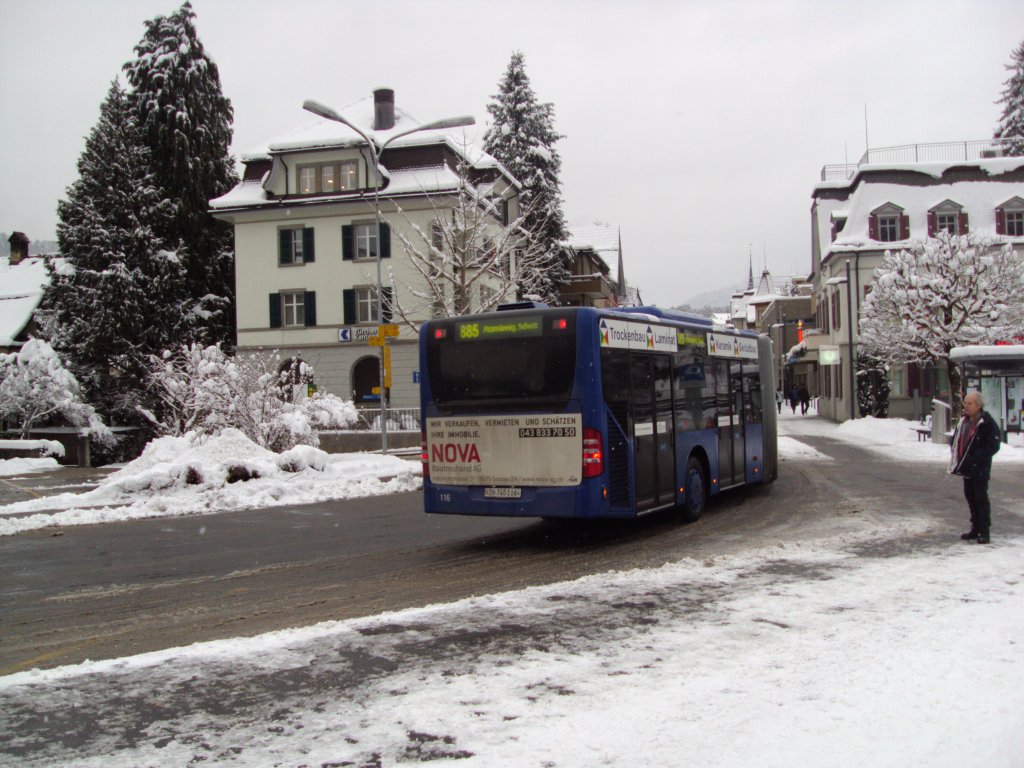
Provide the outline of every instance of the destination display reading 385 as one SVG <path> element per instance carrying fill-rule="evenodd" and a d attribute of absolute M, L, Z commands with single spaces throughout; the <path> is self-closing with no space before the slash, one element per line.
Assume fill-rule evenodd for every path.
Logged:
<path fill-rule="evenodd" d="M 534 337 L 543 335 L 543 325 L 540 317 L 527 317 L 510 320 L 502 318 L 470 321 L 457 323 L 455 336 L 458 341 L 470 341 L 516 337 Z"/>

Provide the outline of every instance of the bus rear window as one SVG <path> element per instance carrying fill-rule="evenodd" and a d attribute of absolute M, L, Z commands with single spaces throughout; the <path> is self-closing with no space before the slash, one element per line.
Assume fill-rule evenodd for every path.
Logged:
<path fill-rule="evenodd" d="M 576 360 L 576 338 L 571 317 L 567 327 L 565 318 L 558 318 L 561 327 L 553 331 L 548 327 L 536 332 L 503 334 L 483 328 L 475 335 L 465 329 L 465 323 L 449 325 L 446 333 L 429 337 L 426 347 L 429 385 L 433 402 L 440 406 L 459 404 L 507 406 L 509 401 L 555 403 L 568 401 L 571 390 Z"/>

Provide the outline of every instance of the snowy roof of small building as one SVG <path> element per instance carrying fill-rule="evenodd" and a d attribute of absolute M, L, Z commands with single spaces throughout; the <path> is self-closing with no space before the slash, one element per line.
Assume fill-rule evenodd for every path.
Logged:
<path fill-rule="evenodd" d="M 44 288 L 49 284 L 43 257 L 30 257 L 13 266 L 8 257 L 0 257 L 0 346 L 10 347 L 20 343 L 14 340 L 27 326 L 41 299 Z"/>
<path fill-rule="evenodd" d="M 1024 359 L 1024 345 L 1020 344 L 1013 345 L 974 345 L 955 347 L 950 350 L 950 360 L 974 360 L 990 358 Z"/>
<path fill-rule="evenodd" d="M 569 233 L 567 244 L 574 249 L 589 248 L 599 253 L 613 253 L 617 256 L 619 249 L 619 227 L 615 225 L 597 224 L 573 226 L 568 227 Z"/>

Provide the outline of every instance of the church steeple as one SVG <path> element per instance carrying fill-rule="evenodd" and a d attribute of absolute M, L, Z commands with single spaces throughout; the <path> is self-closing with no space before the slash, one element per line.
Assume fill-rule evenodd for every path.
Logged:
<path fill-rule="evenodd" d="M 754 287 L 752 265 L 752 249 L 748 247 L 749 270 L 748 281 L 748 286 L 747 290 L 752 291 Z"/>

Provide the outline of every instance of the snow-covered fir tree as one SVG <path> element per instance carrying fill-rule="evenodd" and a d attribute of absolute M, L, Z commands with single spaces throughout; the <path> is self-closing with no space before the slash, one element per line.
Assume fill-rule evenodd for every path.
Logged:
<path fill-rule="evenodd" d="M 156 233 L 175 210 L 151 172 L 150 152 L 143 142 L 123 89 L 114 81 L 78 163 L 79 179 L 67 189 L 67 199 L 58 203 L 58 239 L 60 259 L 50 261 L 51 281 L 41 304 L 44 331 L 82 385 L 88 400 L 110 415 L 125 418 L 134 414 L 136 402 L 145 402 L 146 356 L 194 336 L 198 311 L 202 311 L 188 293 L 185 271 L 172 247 Z"/>
<path fill-rule="evenodd" d="M 549 263 L 547 247 L 525 229 L 525 214 L 503 225 L 498 199 L 482 192 L 490 185 L 477 185 L 471 182 L 469 165 L 464 161 L 457 166 L 458 186 L 454 193 L 430 197 L 434 215 L 427 229 L 399 209 L 415 234 L 410 239 L 399 227 L 392 230 L 401 242 L 413 269 L 413 279 L 401 281 L 392 270 L 391 315 L 416 330 L 425 318 L 451 317 L 469 313 L 491 311 L 500 304 L 528 296 L 540 296 L 546 287 L 546 268 Z"/>
<path fill-rule="evenodd" d="M 559 180 L 561 160 L 554 144 L 562 137 L 554 128 L 554 108 L 552 104 L 538 102 L 526 73 L 523 53 L 515 51 L 499 86 L 499 91 L 487 107 L 493 121 L 485 134 L 485 150 L 500 161 L 522 185 L 521 206 L 526 213 L 524 226 L 536 239 L 545 252 L 548 265 L 545 274 L 545 283 L 540 293 L 543 299 L 551 303 L 558 303 L 558 285 L 569 277 L 567 267 L 561 257 L 560 244 L 567 238 Z"/>
<path fill-rule="evenodd" d="M 1005 67 L 1011 74 L 1004 84 L 1004 89 L 998 103 L 1003 105 L 1003 112 L 994 136 L 1007 142 L 1003 147 L 1006 154 L 1014 156 L 1024 156 L 1024 41 L 1012 54 L 1012 62 Z"/>
<path fill-rule="evenodd" d="M 229 100 L 223 95 L 217 66 L 206 53 L 196 31 L 195 14 L 187 1 L 173 14 L 146 22 L 146 33 L 135 49 L 137 57 L 123 66 L 132 89 L 128 96 L 151 152 L 157 183 L 176 204 L 174 215 L 158 233 L 168 242 L 182 242 L 179 253 L 187 272 L 192 296 L 219 302 L 218 310 L 205 318 L 212 340 L 234 342 L 232 227 L 216 220 L 208 212 L 208 201 L 229 191 L 238 181 L 229 150 L 232 134 L 233 111 Z"/>
<path fill-rule="evenodd" d="M 886 251 L 880 266 L 876 268 L 871 292 L 864 302 L 860 324 L 860 344 L 863 352 L 889 364 L 916 363 L 937 365 L 946 362 L 955 415 L 959 416 L 959 397 L 961 378 L 958 366 L 949 361 L 949 351 L 956 346 L 994 343 L 1024 334 L 1024 261 L 1011 247 L 984 236 L 953 235 L 943 232 L 938 237 L 916 242 L 909 248 L 895 252 Z"/>

